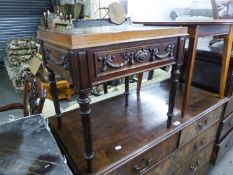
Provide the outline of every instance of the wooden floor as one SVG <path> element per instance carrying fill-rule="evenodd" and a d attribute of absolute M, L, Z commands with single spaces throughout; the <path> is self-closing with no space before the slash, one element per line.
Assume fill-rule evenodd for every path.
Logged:
<path fill-rule="evenodd" d="M 177 132 L 193 120 L 197 120 L 202 114 L 212 106 L 212 107 L 221 105 L 226 99 L 220 100 L 217 95 L 212 93 L 195 88 L 191 88 L 191 96 L 190 104 L 184 118 L 180 119 L 180 112 L 183 88 L 181 84 L 178 89 L 175 110 L 175 120 L 179 120 L 181 124 L 177 126 L 173 125 L 170 129 L 166 129 L 168 93 L 169 81 L 162 82 L 147 86 L 142 88 L 141 92 L 138 96 L 134 90 L 129 97 L 129 107 L 124 107 L 124 95 L 119 96 L 91 105 L 92 113 L 91 112 L 92 123 L 93 145 L 95 153 L 94 166 L 94 172 L 97 174 L 117 166 L 124 162 L 125 157 L 129 158 L 133 158 L 141 153 L 143 147 L 148 149 L 163 140 L 169 137 L 172 133 Z M 57 121 L 55 117 L 49 118 L 50 125 L 54 133 L 58 134 L 62 141 L 63 146 L 65 145 L 71 157 L 81 171 L 82 172 L 86 170 L 86 162 L 83 157 L 84 153 L 83 148 L 84 148 L 83 143 L 81 121 L 77 109 L 63 114 L 62 121 L 63 125 L 61 129 L 57 129 Z M 114 149 L 118 146 L 122 146 L 120 150 Z"/>

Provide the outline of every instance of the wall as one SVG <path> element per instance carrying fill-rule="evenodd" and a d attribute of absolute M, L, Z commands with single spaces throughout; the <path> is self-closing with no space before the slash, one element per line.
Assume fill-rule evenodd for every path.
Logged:
<path fill-rule="evenodd" d="M 0 0 L 0 68 L 3 60 L 6 55 L 5 51 L 7 43 L 8 40 L 16 38 L 26 38 L 35 37 L 36 35 L 36 30 L 38 29 L 38 25 L 40 22 L 41 17 L 43 16 L 43 12 L 46 11 L 51 8 L 51 0 L 42 0 L 44 1 L 38 0 Z"/>
<path fill-rule="evenodd" d="M 145 0 L 141 1 L 137 0 L 128 0 L 128 6 L 129 16 L 131 17 L 133 21 L 153 21 L 166 20 L 170 20 L 170 12 L 175 8 L 187 8 L 185 7 L 194 8 L 211 8 L 211 5 L 210 0 L 160 0 Z"/>

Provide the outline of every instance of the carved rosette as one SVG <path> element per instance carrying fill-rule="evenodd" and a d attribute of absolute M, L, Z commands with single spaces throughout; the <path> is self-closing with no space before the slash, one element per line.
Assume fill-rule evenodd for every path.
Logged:
<path fill-rule="evenodd" d="M 143 49 L 141 50 L 137 52 L 136 52 L 135 56 L 135 60 L 141 63 L 142 63 L 146 62 L 150 59 L 151 55 L 150 51 L 145 49 Z"/>
<path fill-rule="evenodd" d="M 97 57 L 98 62 L 102 62 L 102 64 L 100 68 L 101 71 L 104 72 L 109 68 L 114 69 L 118 69 L 123 67 L 128 64 L 128 65 L 132 65 L 136 62 L 140 63 L 144 63 L 150 61 L 160 60 L 166 58 L 175 56 L 174 55 L 174 45 L 168 45 L 168 47 L 166 48 L 164 53 L 161 53 L 159 48 L 152 48 L 144 49 L 133 51 L 128 51 L 122 54 L 122 63 L 118 64 L 115 64 L 113 63 L 116 56 L 112 55 L 102 56 Z"/>

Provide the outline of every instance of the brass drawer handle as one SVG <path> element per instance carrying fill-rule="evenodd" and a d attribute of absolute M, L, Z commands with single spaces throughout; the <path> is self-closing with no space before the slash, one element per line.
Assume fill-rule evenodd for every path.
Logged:
<path fill-rule="evenodd" d="M 201 160 L 197 160 L 197 161 L 196 165 L 190 165 L 189 169 L 193 172 L 197 171 L 199 169 L 200 161 Z"/>
<path fill-rule="evenodd" d="M 208 119 L 207 119 L 203 121 L 199 123 L 198 122 L 198 127 L 200 130 L 204 128 L 208 123 Z"/>
<path fill-rule="evenodd" d="M 199 150 L 204 144 L 205 143 L 203 139 L 201 140 L 199 145 L 197 144 L 196 144 L 192 147 L 196 150 Z"/>
<path fill-rule="evenodd" d="M 144 168 L 142 168 L 138 165 L 137 164 L 133 166 L 133 170 L 138 174 L 142 174 L 144 172 L 148 169 L 150 168 L 148 167 L 150 167 L 152 163 L 152 159 L 148 159 L 146 162 L 146 164 Z"/>

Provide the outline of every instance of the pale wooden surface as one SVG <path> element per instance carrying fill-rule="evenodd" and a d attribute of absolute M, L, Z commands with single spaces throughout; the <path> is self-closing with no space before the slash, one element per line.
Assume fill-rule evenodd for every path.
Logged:
<path fill-rule="evenodd" d="M 103 46 L 111 44 L 116 44 L 129 42 L 136 41 L 140 41 L 151 39 L 155 39 L 167 37 L 183 36 L 187 35 L 187 27 L 156 27 L 137 25 L 130 25 L 128 26 L 108 26 L 94 27 L 78 28 L 59 30 L 54 29 L 52 30 L 39 30 L 37 33 L 38 39 L 69 49 L 80 49 L 94 47 L 99 46 Z"/>
<path fill-rule="evenodd" d="M 226 35 L 224 39 L 224 48 L 222 58 L 222 65 L 221 72 L 220 89 L 219 94 L 220 98 L 223 98 L 225 94 L 225 90 L 227 78 L 229 68 L 231 53 L 232 49 L 233 35 L 233 26 L 232 24 L 229 32 L 229 35 Z"/>
<path fill-rule="evenodd" d="M 142 23 L 147 25 L 148 24 L 152 24 L 162 26 L 181 26 L 198 25 L 204 25 L 221 24 L 233 24 L 233 19 L 184 19 L 180 20 L 172 21 L 169 20 L 165 21 L 143 21 L 145 22 L 139 21 L 133 21 L 133 23 L 138 24 L 142 24 Z"/>

